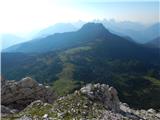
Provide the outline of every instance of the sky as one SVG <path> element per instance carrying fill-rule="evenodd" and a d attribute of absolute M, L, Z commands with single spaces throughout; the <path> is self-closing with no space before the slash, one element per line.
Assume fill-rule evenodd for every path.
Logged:
<path fill-rule="evenodd" d="M 91 21 L 94 19 L 114 19 L 117 21 L 132 21 L 139 22 L 145 24 L 151 24 L 159 21 L 159 19 L 160 13 L 158 12 L 160 9 L 159 7 L 160 1 L 158 0 L 107 0 L 0 0 L 0 33 L 14 33 L 23 32 L 21 33 L 29 32 L 47 27 L 56 23 L 63 22 L 75 22 L 79 20 L 86 21 Z"/>

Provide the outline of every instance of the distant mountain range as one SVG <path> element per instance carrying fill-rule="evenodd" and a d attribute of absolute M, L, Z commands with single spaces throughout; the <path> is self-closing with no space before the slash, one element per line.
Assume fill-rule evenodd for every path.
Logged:
<path fill-rule="evenodd" d="M 6 49 L 6 48 L 19 43 L 23 41 L 25 41 L 25 39 L 11 34 L 1 34 L 0 36 L 0 40 L 1 46 L 0 50 L 5 49 Z"/>
<path fill-rule="evenodd" d="M 117 22 L 114 20 L 93 20 L 94 22 L 101 23 L 111 32 L 120 36 L 126 37 L 135 41 L 136 42 L 141 43 L 145 43 L 150 41 L 159 36 L 160 32 L 159 31 L 160 27 L 160 23 L 156 23 L 148 27 L 145 26 L 139 23 L 126 21 L 122 22 Z M 70 32 L 75 31 L 82 27 L 85 23 L 86 22 L 80 21 L 73 23 L 58 23 L 52 26 L 50 26 L 41 30 L 32 32 L 28 34 L 24 35 L 24 37 L 23 38 L 16 35 L 12 35 L 8 34 L 1 35 L 1 39 L 0 42 L 4 44 L 3 45 L 1 49 L 4 49 L 12 46 L 16 44 L 31 40 L 40 39 L 56 33 Z"/>
<path fill-rule="evenodd" d="M 104 39 L 104 38 L 108 37 L 108 39 L 111 35 L 111 33 L 107 30 L 105 28 L 102 24 L 87 23 L 89 24 L 85 24 L 80 30 L 73 32 L 57 33 L 40 39 L 27 42 L 13 46 L 3 51 L 8 52 L 22 52 L 26 53 L 31 52 L 35 52 L 39 53 L 64 49 L 78 45 L 94 40 L 100 37 Z"/>
<path fill-rule="evenodd" d="M 135 41 L 139 43 L 144 43 L 148 42 L 153 39 L 159 36 L 160 36 L 160 23 L 156 23 L 152 25 L 147 27 L 141 24 L 133 22 L 123 22 L 107 21 L 106 20 L 102 21 L 102 22 L 106 28 L 107 28 L 112 32 L 121 36 L 126 36 L 130 37 Z"/>
<path fill-rule="evenodd" d="M 127 36 L 134 40 L 135 41 L 139 43 L 144 43 L 148 42 L 153 39 L 159 36 L 160 36 L 160 23 L 156 23 L 149 25 L 144 25 L 140 23 L 136 22 L 126 21 L 119 22 L 114 20 L 115 19 L 111 20 L 107 20 L 106 19 L 102 20 L 92 20 L 94 21 L 92 22 L 101 23 L 111 32 L 121 36 Z M 86 23 L 82 21 L 80 21 L 73 25 L 78 26 Z"/>
<path fill-rule="evenodd" d="M 158 37 L 146 43 L 145 45 L 149 47 L 156 48 L 160 48 L 160 37 Z"/>
<path fill-rule="evenodd" d="M 44 29 L 37 33 L 37 35 L 35 35 L 35 38 L 39 38 L 49 36 L 47 35 L 51 35 L 55 33 L 60 33 L 67 32 L 76 31 L 77 29 L 75 26 L 70 23 L 58 23 L 54 25 Z"/>
<path fill-rule="evenodd" d="M 100 23 L 101 23 L 111 32 L 124 37 L 127 36 L 134 40 L 136 42 L 140 43 L 144 43 L 148 42 L 153 39 L 159 36 L 160 36 L 160 23 L 155 23 L 151 25 L 147 26 L 137 22 L 126 21 L 118 22 L 114 20 L 109 20 L 103 19 L 105 20 L 93 20 L 93 22 Z M 86 23 L 82 21 L 80 21 L 76 23 L 72 23 L 78 28 L 79 28 L 84 24 Z"/>
<path fill-rule="evenodd" d="M 56 41 L 57 39 L 58 34 L 54 34 L 57 33 L 61 33 L 66 32 L 75 31 L 78 29 L 74 27 L 75 26 L 80 26 L 79 23 L 74 24 L 74 26 L 71 24 L 67 23 L 60 23 L 58 24 L 54 24 L 56 25 L 47 28 L 41 31 L 36 35 L 37 37 L 31 41 L 13 46 L 5 50 L 5 51 L 10 52 L 8 51 L 17 52 L 41 52 L 44 50 L 41 50 L 37 49 L 37 51 L 32 49 L 34 49 L 38 48 L 45 49 L 44 51 L 50 51 L 50 49 L 60 49 L 59 48 L 60 46 L 58 45 L 62 45 L 63 46 L 65 44 L 61 44 L 61 40 Z M 148 42 L 156 37 L 160 36 L 159 35 L 160 24 L 158 23 L 146 28 L 142 25 L 137 23 L 129 22 L 122 22 L 118 23 L 113 21 L 108 21 L 104 20 L 102 22 L 105 27 L 109 29 L 110 32 L 121 36 L 129 39 L 138 43 L 144 43 Z M 48 46 L 46 46 L 47 48 L 44 47 L 45 43 L 48 44 L 48 42 L 52 42 L 53 41 L 54 44 L 52 47 L 52 45 Z M 29 48 L 26 46 L 30 46 L 30 43 L 32 47 L 33 46 L 35 46 L 31 49 Z M 81 26 L 83 23 L 84 22 L 80 22 Z M 58 39 L 63 39 L 62 37 L 60 38 L 58 37 Z M 39 43 L 37 45 L 36 39 Z M 66 37 L 64 34 L 63 37 Z M 74 39 L 74 38 L 75 37 L 71 38 Z M 45 41 L 42 40 L 46 39 L 45 40 Z M 97 20 L 96 22 L 98 22 Z M 136 30 L 137 28 L 137 32 Z M 52 40 L 50 39 L 54 39 Z M 34 42 L 32 42 L 33 40 Z M 69 42 L 68 44 L 70 44 Z M 67 45 L 66 43 L 65 45 Z M 41 47 L 39 46 L 43 46 Z"/>
<path fill-rule="evenodd" d="M 25 37 L 19 37 L 18 35 L 8 34 L 1 34 L 0 37 L 0 43 L 2 44 L 0 50 L 5 49 L 14 45 L 17 44 L 32 40 L 33 40 L 45 37 L 49 35 L 51 35 L 55 33 L 61 33 L 65 32 L 74 31 L 78 29 L 76 28 L 70 23 L 58 23 L 54 25 L 47 28 L 45 28 L 39 31 L 34 31 L 29 33 L 25 35 L 23 36 Z"/>
<path fill-rule="evenodd" d="M 159 48 L 148 47 L 144 44 L 139 44 L 134 41 L 128 37 L 123 37 L 112 33 L 108 30 L 100 23 L 87 23 L 82 26 L 79 30 L 71 32 L 60 33 L 56 33 L 52 35 L 27 42 L 11 47 L 5 50 L 2 54 L 2 74 L 5 78 L 10 79 L 16 79 L 18 80 L 26 76 L 30 76 L 42 83 L 53 85 L 53 87 L 57 93 L 61 95 L 66 93 L 71 92 L 76 89 L 83 84 L 90 83 L 103 83 L 113 85 L 119 91 L 119 95 L 123 102 L 128 102 L 132 107 L 149 108 L 160 108 L 160 77 L 159 73 L 160 67 L 159 60 L 160 62 Z"/>

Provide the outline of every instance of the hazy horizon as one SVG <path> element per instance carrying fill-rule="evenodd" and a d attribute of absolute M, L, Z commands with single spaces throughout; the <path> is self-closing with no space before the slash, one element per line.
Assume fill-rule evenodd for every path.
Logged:
<path fill-rule="evenodd" d="M 92 0 L 84 1 L 85 0 L 78 1 L 68 0 L 70 1 L 54 0 L 16 0 L 12 1 L 6 0 L 2 0 L 0 6 L 1 4 L 0 10 L 2 13 L 1 17 L 2 19 L 1 24 L 0 33 L 9 33 L 13 34 L 18 33 L 26 33 L 42 29 L 49 26 L 53 25 L 57 23 L 72 23 L 81 20 L 85 22 L 88 22 L 96 19 L 101 20 L 105 19 L 108 20 L 113 19 L 117 21 L 118 22 L 122 21 L 126 21 L 137 22 L 144 25 L 150 25 L 159 22 L 159 3 L 157 0 L 151 1 L 143 1 L 145 0 L 137 1 L 139 0 L 129 2 L 128 0 L 122 1 L 113 0 L 115 1 L 108 0 L 104 0 L 98 1 L 97 0 L 91 1 Z"/>

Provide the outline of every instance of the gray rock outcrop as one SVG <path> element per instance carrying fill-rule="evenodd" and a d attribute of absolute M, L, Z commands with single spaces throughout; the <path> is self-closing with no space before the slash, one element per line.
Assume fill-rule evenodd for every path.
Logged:
<path fill-rule="evenodd" d="M 54 92 L 49 88 L 40 84 L 31 78 L 30 77 L 26 77 L 19 81 L 16 81 L 18 82 L 12 80 L 12 81 L 3 80 L 3 82 L 1 92 L 1 104 L 8 107 L 12 109 L 18 109 L 20 110 L 26 107 L 27 105 L 36 100 L 42 100 L 43 102 L 52 103 L 54 101 L 55 97 Z"/>
<path fill-rule="evenodd" d="M 111 110 L 115 112 L 120 112 L 120 107 L 119 103 L 120 103 L 117 93 L 116 89 L 112 87 L 109 87 L 109 85 L 102 84 L 98 84 L 92 85 L 94 84 L 89 84 L 84 87 L 80 89 L 80 92 L 83 94 L 87 95 L 90 99 L 98 101 L 104 104 L 105 108 Z"/>
<path fill-rule="evenodd" d="M 130 108 L 126 103 L 121 103 L 119 100 L 116 89 L 108 85 L 102 84 L 89 84 L 85 86 L 79 90 L 75 91 L 74 94 L 69 94 L 66 96 L 61 97 L 57 99 L 53 102 L 54 98 L 53 96 L 48 96 L 52 93 L 49 88 L 39 84 L 32 79 L 27 77 L 18 82 L 12 81 L 5 81 L 3 87 L 12 93 L 6 92 L 9 94 L 8 96 L 3 93 L 4 97 L 2 101 L 3 105 L 1 105 L 2 112 L 2 117 L 7 119 L 24 120 L 63 120 L 67 119 L 76 120 L 160 120 L 160 112 L 156 110 L 152 109 L 146 110 L 138 110 Z M 27 107 L 15 115 L 16 110 L 7 106 L 12 105 L 16 105 L 19 109 L 19 105 L 27 106 Z M 49 101 L 52 101 L 51 104 L 49 104 Z M 13 116 L 8 115 L 13 113 Z M 29 91 L 28 89 L 34 89 Z M 31 102 L 29 105 L 28 101 Z"/>

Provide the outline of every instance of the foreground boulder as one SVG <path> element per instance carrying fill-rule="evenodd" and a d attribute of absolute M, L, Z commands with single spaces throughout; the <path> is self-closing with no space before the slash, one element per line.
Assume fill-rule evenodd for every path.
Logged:
<path fill-rule="evenodd" d="M 26 107 L 27 105 L 36 100 L 42 100 L 43 102 L 52 103 L 54 101 L 55 97 L 54 92 L 50 89 L 47 87 L 40 84 L 31 78 L 29 77 L 27 77 L 17 82 L 15 81 L 9 81 L 3 80 L 2 84 L 1 93 L 1 104 L 8 107 L 12 109 L 16 109 L 20 110 Z"/>

